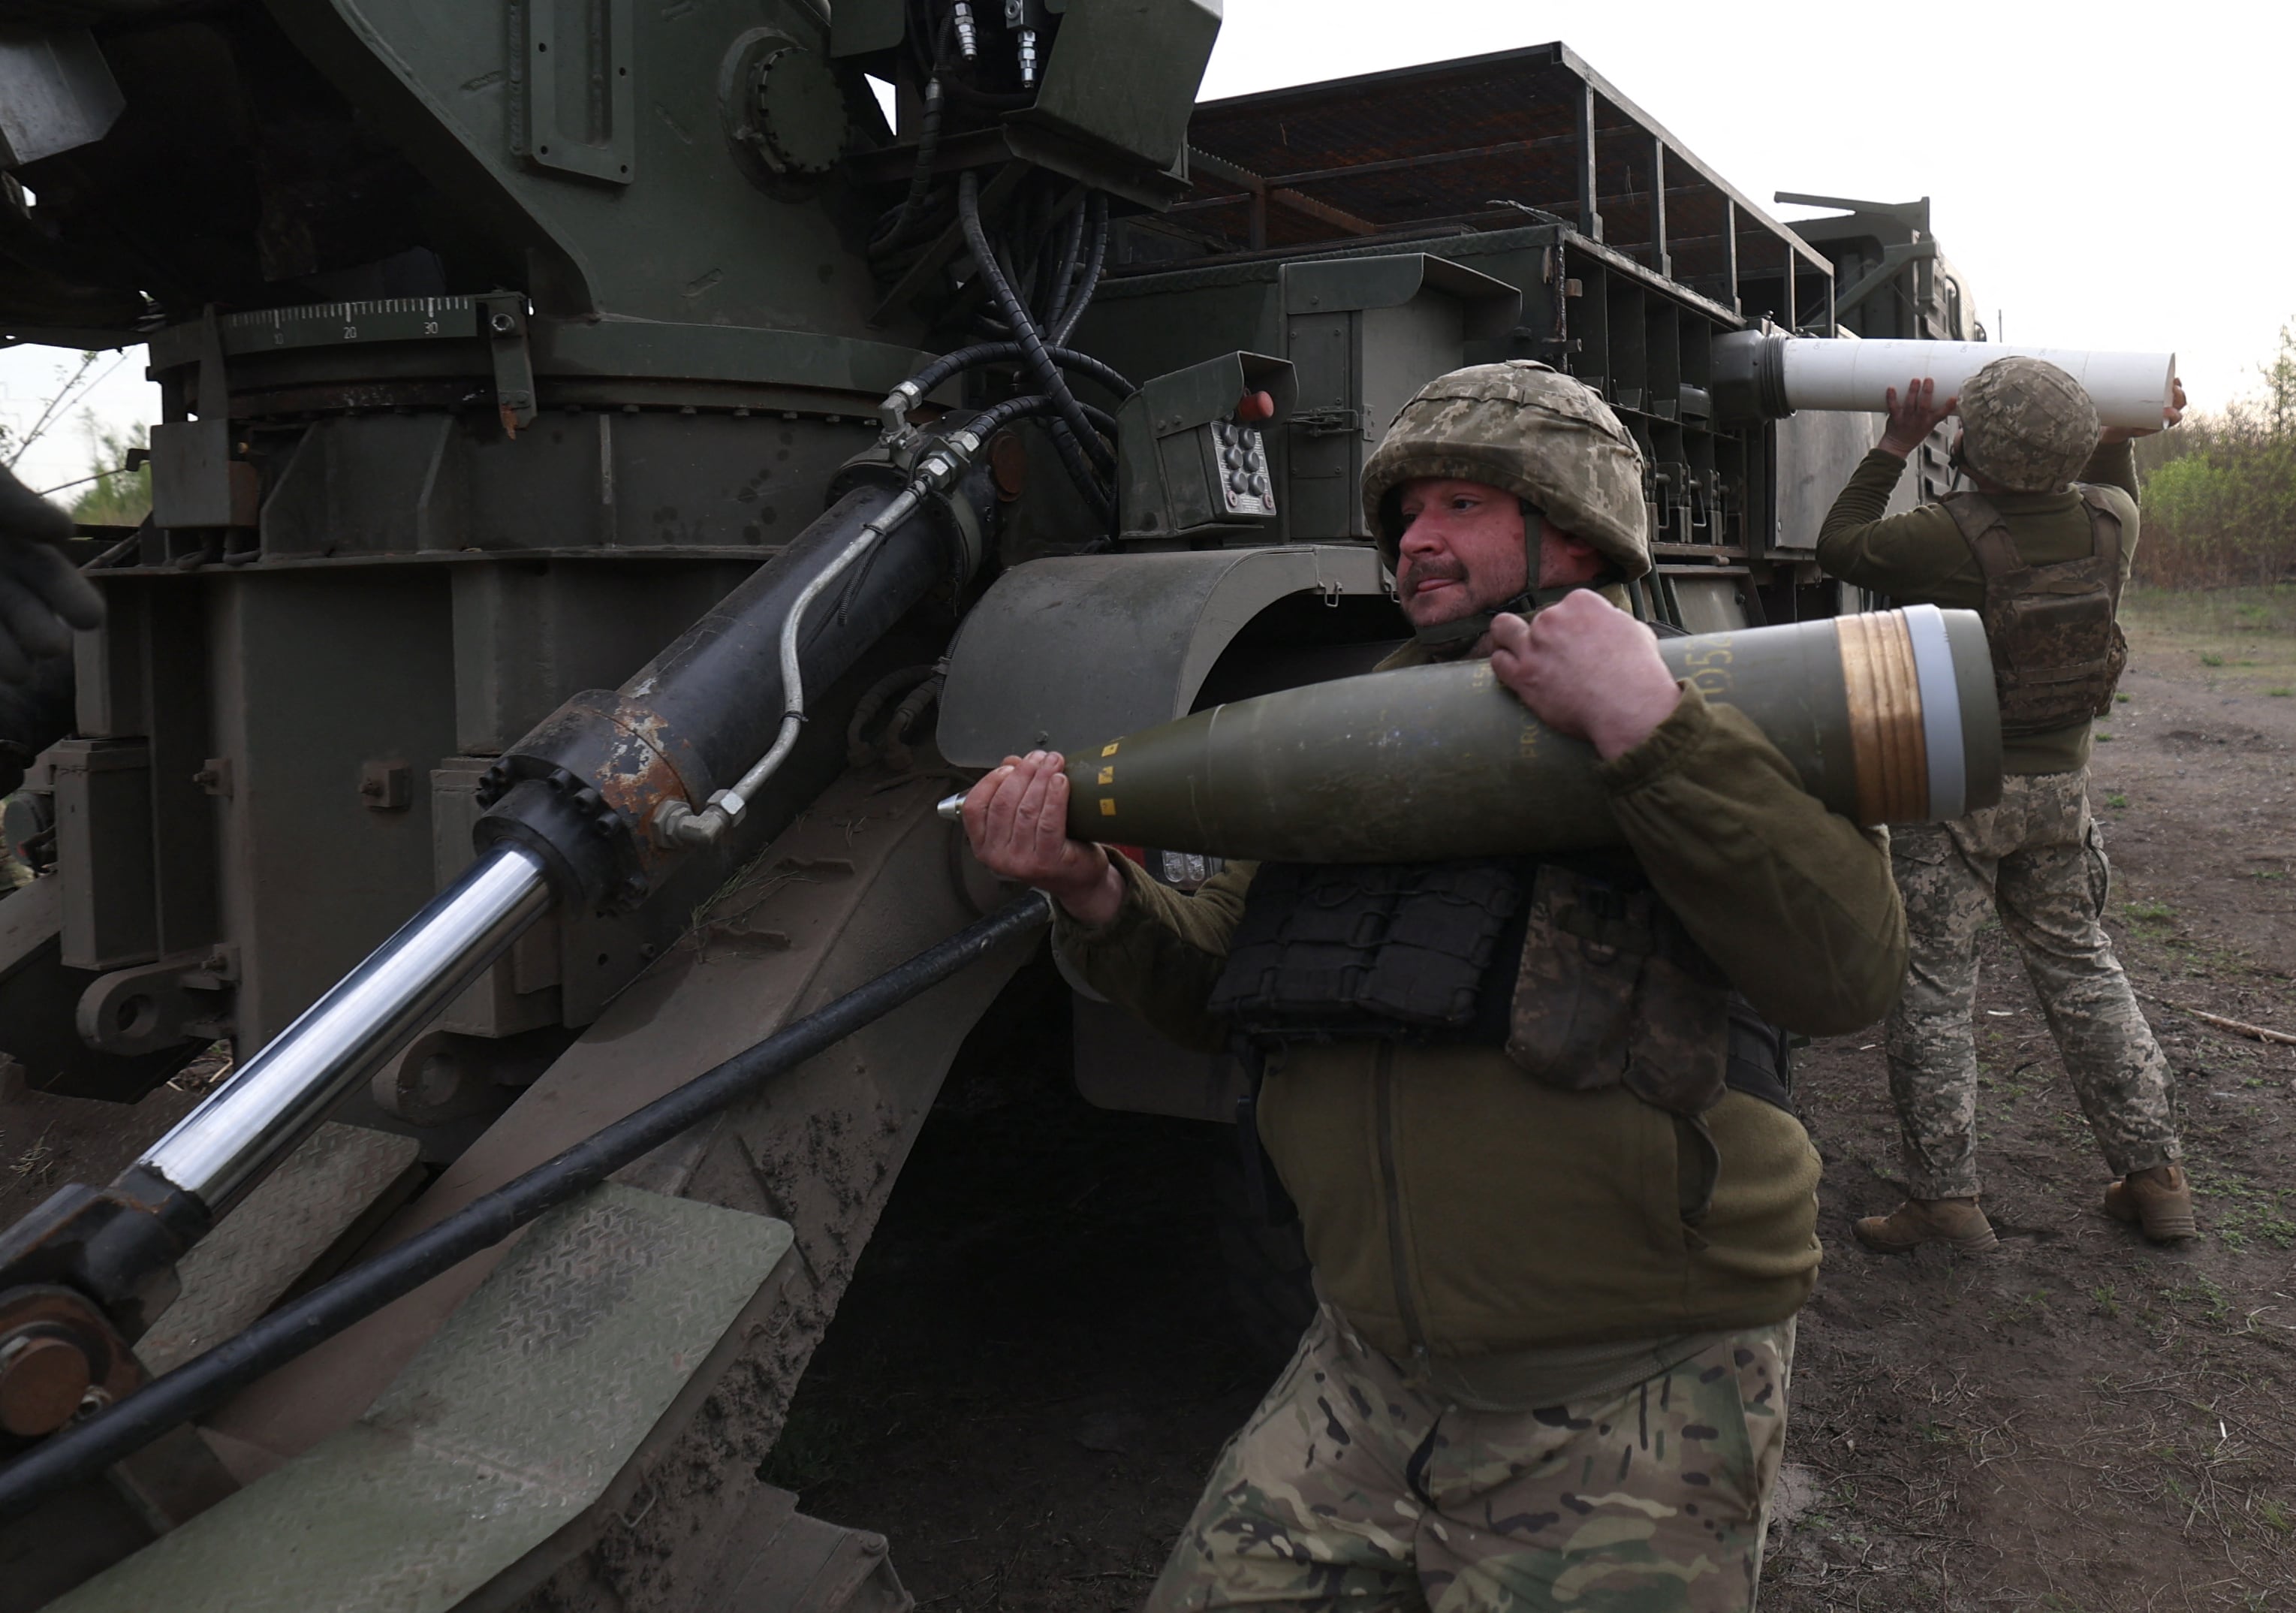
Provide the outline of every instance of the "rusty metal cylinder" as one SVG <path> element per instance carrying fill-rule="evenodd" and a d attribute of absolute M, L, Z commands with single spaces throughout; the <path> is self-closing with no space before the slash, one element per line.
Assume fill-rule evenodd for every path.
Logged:
<path fill-rule="evenodd" d="M 859 483 L 619 689 L 577 694 L 503 756 L 481 780 L 477 838 L 482 849 L 507 840 L 543 858 L 558 891 L 603 912 L 636 909 L 683 860 L 684 852 L 656 844 L 645 828 L 664 801 L 676 799 L 699 811 L 716 791 L 734 782 L 773 743 L 785 714 L 780 653 L 784 622 L 815 576 L 899 496 L 901 476 L 886 474 Z M 798 646 L 806 679 L 816 688 L 834 681 L 936 585 L 964 574 L 966 547 L 947 500 L 930 500 L 915 517 L 898 526 L 805 618 Z"/>
<path fill-rule="evenodd" d="M 1408 861 L 1571 850 L 1619 842 L 1593 747 L 1540 724 L 1481 660 L 1404 669 L 1295 688 L 1210 709 L 1070 757 L 1070 832 L 1078 838 L 1244 859 L 1334 862 Z M 1921 607 L 1660 641 L 1668 668 L 1713 702 L 1741 709 L 1775 743 L 1811 794 L 1861 825 L 1954 819 L 2000 799 L 2002 745 L 1990 658 L 1976 613 Z"/>

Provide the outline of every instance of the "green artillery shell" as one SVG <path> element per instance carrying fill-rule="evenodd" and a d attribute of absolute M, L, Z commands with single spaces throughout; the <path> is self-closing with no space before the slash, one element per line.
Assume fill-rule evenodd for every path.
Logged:
<path fill-rule="evenodd" d="M 1591 746 L 1544 727 L 1497 679 L 1487 661 L 1410 668 L 1301 687 L 1204 711 L 1070 757 L 1070 832 L 1078 838 L 1251 859 L 1308 861 L 1408 861 L 1576 849 L 1619 840 Z M 1752 718 L 1826 806 L 1862 824 L 1947 819 L 1999 800 L 2001 738 L 1989 657 L 1977 614 L 1920 607 L 1660 641 L 1659 652 L 1675 675 Z"/>

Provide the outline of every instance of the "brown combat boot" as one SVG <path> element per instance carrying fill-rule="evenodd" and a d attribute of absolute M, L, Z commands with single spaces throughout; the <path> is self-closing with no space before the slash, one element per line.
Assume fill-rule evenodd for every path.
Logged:
<path fill-rule="evenodd" d="M 2189 1179 L 2179 1164 L 2172 1163 L 2133 1173 L 2106 1188 L 2103 1205 L 2106 1214 L 2118 1221 L 2140 1225 L 2146 1239 L 2160 1244 L 2196 1238 L 2197 1228 Z"/>
<path fill-rule="evenodd" d="M 1909 1198 L 1890 1214 L 1864 1217 L 1854 1223 L 1854 1234 L 1867 1248 L 1887 1254 L 1906 1254 L 1923 1244 L 1943 1241 L 1957 1253 L 1973 1254 L 1992 1250 L 1998 1245 L 1997 1237 L 1975 1197 L 1931 1199 Z"/>

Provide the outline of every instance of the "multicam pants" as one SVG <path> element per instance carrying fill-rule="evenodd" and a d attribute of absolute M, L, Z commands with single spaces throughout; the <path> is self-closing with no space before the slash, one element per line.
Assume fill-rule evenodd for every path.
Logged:
<path fill-rule="evenodd" d="M 1219 1458 L 1205 1494 L 1147 1602 L 1149 1613 L 1252 1609 L 1282 1613 L 1745 1613 L 1755 1606 L 1767 1505 L 1784 1448 L 1793 1322 L 1731 1336 L 1644 1383 L 1575 1403 L 1528 1411 L 1469 1411 L 1411 1387 L 1403 1367 L 1365 1345 L 1327 1306 L 1308 1330 L 1290 1368 Z"/>
<path fill-rule="evenodd" d="M 2085 1115 L 2116 1176 L 2180 1157 L 2168 1067 L 2100 924 L 2110 874 L 2079 773 L 2008 777 L 2000 804 L 1948 824 L 1892 828 L 1893 869 L 1905 902 L 1911 948 L 1906 985 L 1886 1025 L 1886 1048 L 1909 1194 L 1923 1198 L 1974 1196 L 1980 1189 L 1973 1150 L 1977 1073 L 1972 1027 L 1977 932 L 1996 909 L 2020 951 Z"/>

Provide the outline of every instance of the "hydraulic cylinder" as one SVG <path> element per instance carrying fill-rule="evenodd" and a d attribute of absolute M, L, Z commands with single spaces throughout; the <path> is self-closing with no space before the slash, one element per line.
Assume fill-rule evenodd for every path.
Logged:
<path fill-rule="evenodd" d="M 168 1266 L 320 1122 L 339 1099 L 395 1054 L 556 902 L 609 911 L 637 906 L 688 852 L 648 832 L 654 813 L 668 800 L 699 807 L 744 774 L 786 720 L 783 674 L 791 668 L 815 688 L 831 684 L 937 584 L 961 581 L 977 558 L 983 490 L 959 486 L 968 462 L 959 458 L 925 497 L 906 471 L 875 466 L 852 477 L 835 505 L 619 690 L 577 695 L 505 756 L 489 780 L 489 810 L 477 826 L 478 858 L 464 874 L 234 1074 L 104 1190 L 73 1186 L 0 1238 L 0 1289 L 26 1280 L 67 1285 L 95 1303 L 132 1337 L 147 1318 Z M 783 630 L 795 606 L 819 597 L 787 646 Z"/>
<path fill-rule="evenodd" d="M 279 1151 L 316 1127 L 336 1100 L 395 1053 L 500 955 L 550 904 L 550 890 L 540 859 L 513 845 L 492 850 L 255 1056 L 141 1157 L 139 1164 L 220 1215 Z"/>

